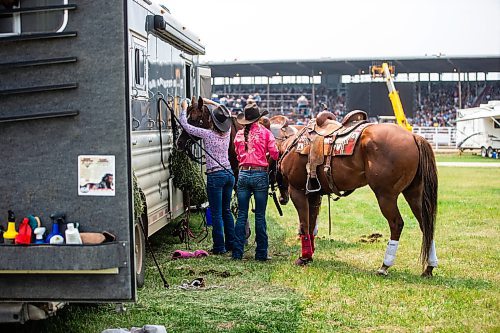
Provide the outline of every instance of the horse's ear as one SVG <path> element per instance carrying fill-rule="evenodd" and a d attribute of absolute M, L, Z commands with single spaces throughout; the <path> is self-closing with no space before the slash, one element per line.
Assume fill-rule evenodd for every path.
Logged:
<path fill-rule="evenodd" d="M 200 95 L 198 99 L 198 109 L 202 110 L 203 103 L 203 99 Z"/>
<path fill-rule="evenodd" d="M 194 96 L 193 95 L 191 102 L 191 106 L 195 106 L 194 105 L 196 101 Z"/>

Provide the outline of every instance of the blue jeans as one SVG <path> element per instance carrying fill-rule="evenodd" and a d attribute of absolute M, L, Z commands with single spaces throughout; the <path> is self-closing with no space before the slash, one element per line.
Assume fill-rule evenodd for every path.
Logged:
<path fill-rule="evenodd" d="M 207 174 L 207 192 L 212 220 L 212 224 L 213 252 L 216 254 L 224 253 L 233 249 L 234 235 L 234 221 L 230 207 L 232 193 L 235 181 L 233 174 L 226 171 L 226 170 L 222 170 Z"/>
<path fill-rule="evenodd" d="M 235 238 L 232 256 L 235 259 L 241 259 L 243 255 L 245 242 L 246 238 L 245 225 L 248 218 L 248 214 L 250 198 L 253 193 L 255 204 L 255 234 L 257 246 L 256 245 L 255 259 L 260 260 L 266 260 L 268 255 L 268 240 L 265 214 L 267 203 L 269 181 L 267 172 L 263 171 L 249 170 L 241 170 L 239 174 L 237 190 L 238 204 L 238 215 L 235 230 Z"/>

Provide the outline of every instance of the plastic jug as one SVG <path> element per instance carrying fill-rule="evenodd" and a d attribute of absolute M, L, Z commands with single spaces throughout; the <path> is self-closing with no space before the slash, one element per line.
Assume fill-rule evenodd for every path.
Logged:
<path fill-rule="evenodd" d="M 26 245 L 31 243 L 32 234 L 32 230 L 29 224 L 29 220 L 28 218 L 24 218 L 20 226 L 19 227 L 19 232 L 17 236 L 15 238 L 15 244 L 22 244 Z"/>
<path fill-rule="evenodd" d="M 13 211 L 9 210 L 8 213 L 8 228 L 6 232 L 5 231 L 3 236 L 5 245 L 6 244 L 14 244 L 15 237 L 16 237 L 18 233 L 15 228 L 15 216 Z"/>
<path fill-rule="evenodd" d="M 206 218 L 206 224 L 207 226 L 211 226 L 213 225 L 211 212 L 210 207 L 207 207 L 205 212 Z"/>
<path fill-rule="evenodd" d="M 66 238 L 66 244 L 82 244 L 82 242 L 78 229 L 76 228 L 75 227 L 73 223 L 68 223 L 67 226 L 67 228 L 65 232 Z"/>

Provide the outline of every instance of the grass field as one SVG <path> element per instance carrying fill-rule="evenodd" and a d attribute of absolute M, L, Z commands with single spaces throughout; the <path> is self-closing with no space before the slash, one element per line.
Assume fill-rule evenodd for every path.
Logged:
<path fill-rule="evenodd" d="M 307 267 L 297 267 L 292 264 L 299 254 L 296 213 L 291 204 L 284 207 L 284 217 L 279 217 L 270 200 L 268 211 L 271 262 L 262 263 L 253 261 L 253 246 L 246 254 L 247 260 L 235 262 L 224 256 L 212 256 L 207 258 L 172 261 L 168 258 L 173 250 L 184 247 L 173 242 L 168 229 L 151 238 L 162 269 L 171 285 L 171 289 L 164 289 L 152 260 L 148 257 L 145 287 L 139 291 L 138 303 L 128 305 L 126 313 L 116 314 L 114 305 L 68 306 L 55 317 L 42 323 L 43 332 L 100 332 L 107 328 L 127 328 L 149 324 L 165 325 L 170 332 L 500 332 L 500 252 L 498 244 L 500 224 L 500 168 L 439 168 L 439 204 L 436 237 L 437 252 L 440 262 L 433 279 L 420 278 L 421 268 L 418 259 L 422 234 L 405 201 L 400 201 L 401 211 L 406 222 L 400 243 L 396 264 L 385 278 L 373 274 L 382 261 L 389 232 L 388 225 L 380 213 L 373 193 L 367 188 L 360 189 L 348 198 L 332 204 L 332 232 L 329 236 L 327 201 L 323 200 L 315 261 Z M 206 282 L 206 290 L 180 290 L 181 282 L 203 276 Z M 380 241 L 371 243 L 363 241 L 372 233 L 382 233 Z M 194 247 L 210 249 L 209 239 Z M 199 219 L 193 219 L 193 227 L 199 224 Z"/>
<path fill-rule="evenodd" d="M 484 158 L 477 154 L 469 151 L 466 151 L 461 154 L 457 153 L 436 153 L 436 160 L 439 162 L 475 162 L 500 163 L 500 159 Z"/>

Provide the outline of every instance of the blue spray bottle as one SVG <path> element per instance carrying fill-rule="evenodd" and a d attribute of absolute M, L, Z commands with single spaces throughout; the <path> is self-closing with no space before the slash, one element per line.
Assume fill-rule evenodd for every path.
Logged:
<path fill-rule="evenodd" d="M 50 234 L 48 235 L 46 239 L 47 243 L 52 244 L 64 244 L 64 238 L 61 232 L 60 231 L 60 223 L 64 223 L 65 219 L 65 214 L 63 213 L 54 213 L 49 216 L 52 220 L 52 230 Z"/>

